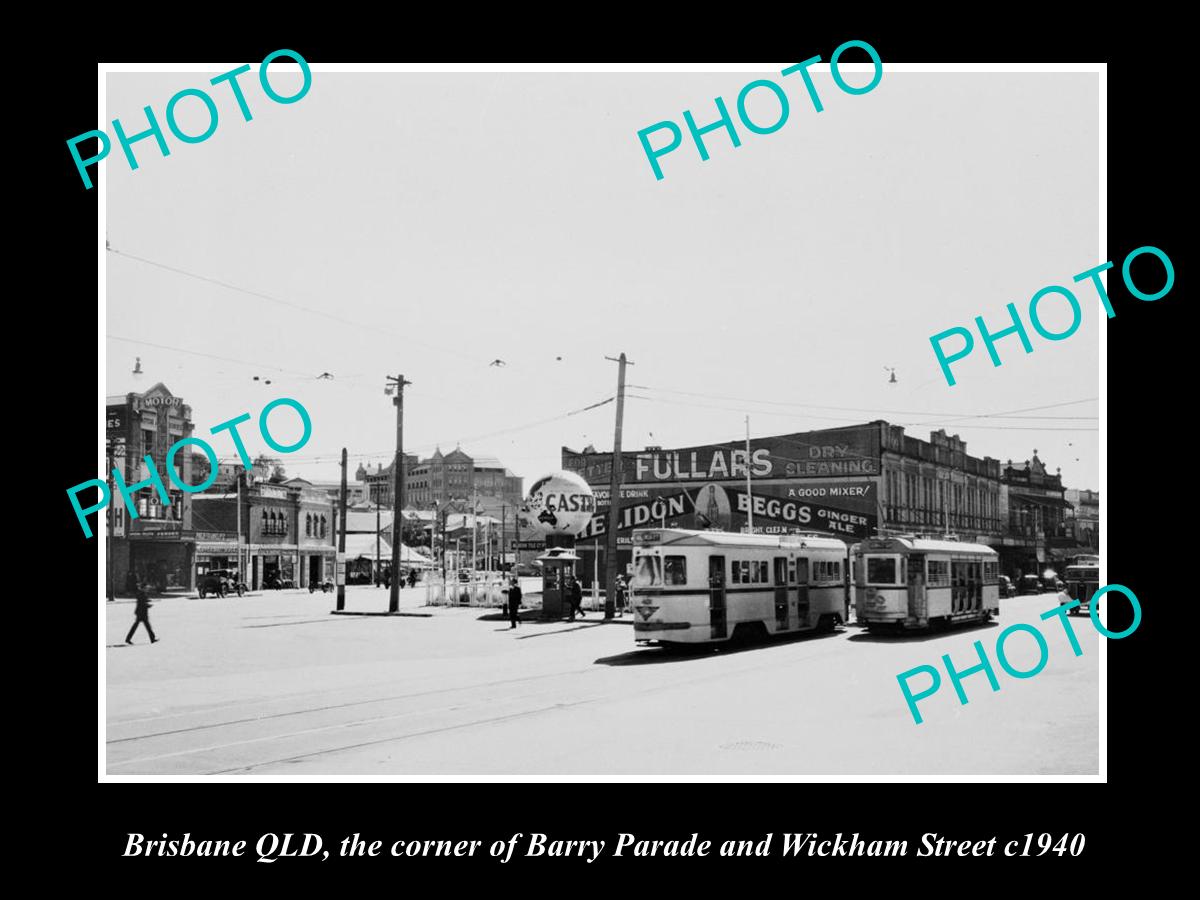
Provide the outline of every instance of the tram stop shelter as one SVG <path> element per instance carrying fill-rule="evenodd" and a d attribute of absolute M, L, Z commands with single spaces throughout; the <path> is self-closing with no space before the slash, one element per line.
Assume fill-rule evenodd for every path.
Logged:
<path fill-rule="evenodd" d="M 543 587 L 542 592 L 542 619 L 559 619 L 563 616 L 566 574 L 574 574 L 575 563 L 582 559 L 569 548 L 556 547 L 548 550 L 536 558 L 536 562 L 542 566 Z"/>

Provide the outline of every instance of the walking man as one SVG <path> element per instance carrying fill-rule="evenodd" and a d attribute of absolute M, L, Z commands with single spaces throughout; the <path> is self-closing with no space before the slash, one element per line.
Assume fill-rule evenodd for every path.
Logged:
<path fill-rule="evenodd" d="M 510 628 L 514 629 L 518 627 L 519 621 L 519 610 L 522 597 L 522 593 L 517 577 L 512 577 L 508 594 L 508 599 Z"/>
<path fill-rule="evenodd" d="M 574 576 L 569 574 L 567 577 L 567 597 L 570 607 L 570 621 L 574 621 L 577 614 L 582 617 L 585 615 L 581 609 L 582 595 L 582 590 L 580 584 Z"/>
<path fill-rule="evenodd" d="M 151 605 L 144 585 L 138 584 L 136 591 L 135 620 L 126 637 L 126 643 L 131 645 L 133 636 L 139 624 L 143 624 L 150 637 L 152 643 L 158 641 L 148 619 L 148 612 Z"/>

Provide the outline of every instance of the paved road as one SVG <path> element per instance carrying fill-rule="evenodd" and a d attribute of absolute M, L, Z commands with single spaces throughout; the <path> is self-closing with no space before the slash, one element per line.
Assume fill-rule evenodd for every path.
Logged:
<path fill-rule="evenodd" d="M 1058 621 L 1039 622 L 1038 614 L 1057 604 L 1053 595 L 1004 599 L 999 624 L 903 638 L 875 637 L 854 626 L 829 636 L 805 637 L 739 651 L 681 656 L 635 647 L 629 622 L 602 623 L 594 613 L 575 623 L 526 624 L 514 631 L 479 609 L 423 608 L 420 588 L 402 596 L 402 609 L 428 617 L 329 616 L 333 595 L 281 592 L 225 600 L 171 599 L 156 603 L 150 616 L 161 640 L 152 646 L 140 630 L 132 647 L 122 643 L 133 613 L 129 602 L 106 605 L 106 768 L 111 775 L 159 774 L 568 775 L 746 776 L 787 777 L 911 774 L 1096 774 L 1098 770 L 1098 664 L 1101 638 L 1085 618 L 1072 619 L 1084 654 L 1076 658 Z M 984 643 L 1002 686 L 993 693 L 982 673 L 964 679 L 969 705 L 961 706 L 944 671 L 942 691 L 920 704 L 926 722 L 915 726 L 895 680 L 898 673 L 949 654 L 961 670 L 977 663 L 972 641 Z M 1049 662 L 1040 674 L 1018 681 L 996 667 L 994 646 L 1001 629 L 1018 621 L 1038 623 L 1049 644 Z M 1005 647 L 1012 666 L 1029 669 L 1037 657 L 1033 638 L 1017 633 Z M 349 609 L 386 607 L 383 590 L 349 588 Z"/>

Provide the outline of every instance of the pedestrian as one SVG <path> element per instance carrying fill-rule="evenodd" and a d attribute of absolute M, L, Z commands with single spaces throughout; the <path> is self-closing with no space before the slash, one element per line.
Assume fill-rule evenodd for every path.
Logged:
<path fill-rule="evenodd" d="M 508 592 L 508 600 L 510 628 L 515 630 L 519 623 L 519 610 L 522 597 L 522 593 L 517 576 L 513 577 L 510 584 L 510 588 Z"/>
<path fill-rule="evenodd" d="M 386 589 L 390 590 L 391 578 L 391 573 L 390 569 L 385 569 L 383 575 L 383 579 L 384 585 Z"/>
<path fill-rule="evenodd" d="M 418 578 L 417 573 L 415 568 L 409 571 L 408 576 L 408 584 L 410 588 L 416 587 L 415 586 Z"/>
<path fill-rule="evenodd" d="M 583 618 L 585 615 L 581 608 L 582 596 L 582 590 L 580 584 L 573 575 L 568 575 L 566 587 L 567 596 L 571 611 L 570 616 L 570 621 L 574 621 L 577 614 Z"/>
<path fill-rule="evenodd" d="M 618 614 L 623 614 L 626 606 L 627 590 L 627 585 L 624 576 L 618 575 L 616 579 L 615 590 L 615 604 Z"/>
<path fill-rule="evenodd" d="M 139 624 L 143 624 L 150 637 L 151 643 L 156 643 L 157 639 L 148 619 L 148 612 L 151 605 L 145 587 L 137 583 L 136 591 L 135 620 L 126 637 L 126 643 L 131 645 L 133 636 Z"/>

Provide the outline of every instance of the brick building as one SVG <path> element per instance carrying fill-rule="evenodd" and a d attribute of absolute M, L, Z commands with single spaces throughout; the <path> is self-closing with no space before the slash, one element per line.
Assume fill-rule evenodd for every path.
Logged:
<path fill-rule="evenodd" d="M 204 493 L 193 496 L 196 571 L 200 572 L 223 568 L 239 569 L 250 590 L 262 589 L 273 576 L 299 587 L 334 579 L 336 558 L 336 520 L 334 503 L 324 491 L 303 479 L 294 478 L 283 484 L 263 482 L 242 485 L 241 490 L 227 493 Z"/>
<path fill-rule="evenodd" d="M 132 578 L 156 591 L 191 590 L 195 585 L 193 558 L 195 541 L 192 522 L 192 496 L 180 490 L 167 476 L 166 453 L 177 440 L 193 435 L 192 409 L 160 382 L 142 393 L 134 392 L 106 397 L 106 437 L 111 497 L 108 516 L 111 539 L 109 566 L 113 590 L 117 596 L 133 596 Z M 149 479 L 151 463 L 160 476 L 168 493 L 169 503 L 164 505 L 153 485 L 134 492 L 137 518 L 128 513 L 111 476 L 111 468 L 119 469 L 127 486 Z M 175 454 L 174 469 L 183 483 L 194 484 L 202 480 L 193 471 L 193 456 L 188 445 Z"/>

